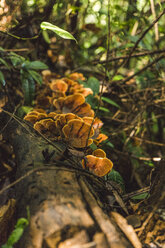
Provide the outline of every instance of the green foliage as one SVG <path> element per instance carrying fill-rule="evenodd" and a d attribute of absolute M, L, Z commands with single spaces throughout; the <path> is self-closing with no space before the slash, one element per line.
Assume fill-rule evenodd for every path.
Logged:
<path fill-rule="evenodd" d="M 1 54 L 3 51 L 3 55 L 5 55 L 6 59 L 7 60 L 5 60 L 1 58 L 0 60 L 0 64 L 2 64 L 6 66 L 8 70 L 15 70 L 19 72 L 23 90 L 25 98 L 25 105 L 30 105 L 32 102 L 34 98 L 35 92 L 35 82 L 39 83 L 41 86 L 42 82 L 42 78 L 41 75 L 36 71 L 41 70 L 48 69 L 47 65 L 42 62 L 38 61 L 31 61 L 27 60 L 23 57 L 13 52 L 11 52 L 6 55 L 4 50 L 0 48 Z M 0 70 L 0 85 L 1 85 L 5 86 L 6 82 L 4 77 L 4 73 Z"/>
<path fill-rule="evenodd" d="M 65 39 L 68 39 L 75 40 L 77 44 L 77 41 L 73 36 L 73 35 L 66 31 L 60 28 L 59 27 L 52 24 L 48 22 L 42 22 L 40 25 L 41 29 L 46 30 L 50 30 L 57 34 L 59 36 Z"/>
<path fill-rule="evenodd" d="M 96 95 L 98 95 L 100 86 L 100 83 L 98 79 L 94 77 L 89 77 L 87 81 L 83 81 L 79 80 L 80 83 L 84 85 L 85 88 L 91 88 L 93 92 L 94 97 Z"/>
<path fill-rule="evenodd" d="M 101 97 L 101 100 L 110 104 L 111 105 L 116 106 L 114 107 L 120 108 L 120 106 L 114 101 L 106 97 Z"/>
<path fill-rule="evenodd" d="M 28 226 L 29 222 L 28 220 L 24 218 L 20 218 L 20 220 L 19 218 L 14 229 L 10 235 L 8 239 L 6 244 L 2 245 L 2 248 L 13 248 L 13 245 L 17 243 L 21 237 L 26 227 Z"/>
<path fill-rule="evenodd" d="M 119 172 L 113 169 L 112 169 L 110 173 L 107 175 L 106 174 L 106 179 L 110 181 L 113 181 L 118 184 L 121 188 L 124 193 L 125 189 L 125 184 L 123 179 Z"/>
<path fill-rule="evenodd" d="M 136 196 L 131 197 L 131 199 L 137 202 L 138 201 L 140 201 L 148 198 L 150 195 L 149 193 L 142 193 Z"/>
<path fill-rule="evenodd" d="M 3 72 L 1 70 L 0 73 L 0 87 L 2 83 L 3 86 L 5 86 L 6 83 Z"/>

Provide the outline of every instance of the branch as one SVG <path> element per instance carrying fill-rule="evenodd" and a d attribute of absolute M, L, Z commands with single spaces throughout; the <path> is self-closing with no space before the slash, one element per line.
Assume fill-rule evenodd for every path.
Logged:
<path fill-rule="evenodd" d="M 131 79 L 138 75 L 144 71 L 149 67 L 150 67 L 154 64 L 157 63 L 157 62 L 165 57 L 165 55 L 163 55 L 159 57 L 147 65 L 137 72 L 123 80 L 124 81 L 121 81 L 122 84 L 125 83 Z"/>
<path fill-rule="evenodd" d="M 165 51 L 165 49 L 161 49 L 163 50 L 149 51 L 145 52 L 131 55 L 131 56 L 130 58 L 139 57 L 151 55 L 162 53 L 164 53 Z M 103 64 L 107 62 L 110 62 L 117 61 L 122 59 L 124 60 L 129 58 L 129 56 L 130 55 L 126 55 L 126 56 L 115 57 L 110 59 L 107 61 L 106 60 L 98 61 L 94 60 L 96 61 L 93 61 L 93 64 L 99 64 L 97 63 L 102 64 Z"/>

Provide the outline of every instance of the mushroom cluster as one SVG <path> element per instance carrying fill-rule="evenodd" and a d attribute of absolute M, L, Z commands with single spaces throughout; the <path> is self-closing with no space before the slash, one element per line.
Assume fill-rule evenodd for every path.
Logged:
<path fill-rule="evenodd" d="M 58 140 L 62 140 L 75 149 L 83 149 L 89 147 L 94 142 L 97 147 L 104 139 L 105 141 L 108 137 L 106 135 L 101 133 L 100 130 L 104 123 L 98 118 L 94 118 L 95 114 L 90 105 L 85 101 L 85 97 L 94 92 L 89 88 L 85 88 L 81 83 L 80 85 L 79 80 L 85 80 L 83 74 L 79 73 L 73 73 L 66 77 L 61 78 L 56 74 L 48 70 L 42 71 L 43 79 L 43 87 L 36 97 L 35 108 L 24 117 L 24 119 L 32 124 L 34 129 L 53 141 Z M 81 162 L 83 168 L 87 168 L 96 175 L 101 177 L 109 173 L 113 166 L 113 164 L 111 160 L 107 158 L 105 153 L 102 149 L 97 149 L 91 154 L 86 155 Z"/>

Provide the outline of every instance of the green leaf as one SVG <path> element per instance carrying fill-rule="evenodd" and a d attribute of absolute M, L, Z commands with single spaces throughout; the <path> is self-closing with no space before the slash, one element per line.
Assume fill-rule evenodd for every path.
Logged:
<path fill-rule="evenodd" d="M 122 177 L 119 172 L 113 169 L 112 169 L 110 173 L 106 176 L 108 180 L 109 180 L 113 181 L 120 185 L 121 189 L 122 187 L 123 193 L 125 190 L 125 186 L 124 181 Z"/>
<path fill-rule="evenodd" d="M 149 197 L 149 193 L 141 193 L 141 194 L 131 197 L 132 200 L 143 200 Z"/>
<path fill-rule="evenodd" d="M 99 111 L 100 109 L 101 111 L 109 113 L 111 111 L 108 109 L 103 107 L 99 107 Z M 96 109 L 96 108 L 95 107 L 95 109 Z"/>
<path fill-rule="evenodd" d="M 104 141 L 101 143 L 105 143 L 107 147 L 108 146 L 112 148 L 114 148 L 114 146 L 109 140 L 108 142 Z"/>
<path fill-rule="evenodd" d="M 4 87 L 6 83 L 4 76 L 5 75 L 1 72 L 3 71 L 0 71 L 0 85 L 1 83 Z"/>
<path fill-rule="evenodd" d="M 48 22 L 42 22 L 40 25 L 41 29 L 46 30 L 50 30 L 54 32 L 61 37 L 65 39 L 68 39 L 75 40 L 77 44 L 77 40 L 68 32 L 60 28 L 59 27 L 52 24 Z"/>
<path fill-rule="evenodd" d="M 41 85 L 42 83 L 42 76 L 40 74 L 33 70 L 28 70 L 28 71 L 34 80 Z"/>
<path fill-rule="evenodd" d="M 23 116 L 33 110 L 33 108 L 29 106 L 20 106 L 22 107 L 18 108 L 16 115 L 21 118 L 23 118 Z"/>
<path fill-rule="evenodd" d="M 5 65 L 10 71 L 10 68 L 8 64 L 4 59 L 0 58 L 0 64 L 1 64 Z"/>
<path fill-rule="evenodd" d="M 48 32 L 45 30 L 43 30 L 42 34 L 45 41 L 49 44 L 51 43 L 51 41 L 49 37 Z"/>
<path fill-rule="evenodd" d="M 123 80 L 121 79 L 125 78 L 121 75 L 117 75 L 113 77 L 113 81 Z"/>
<path fill-rule="evenodd" d="M 17 53 L 11 52 L 9 56 L 10 59 L 13 66 L 15 67 L 21 65 L 25 60 L 25 58 L 16 54 Z"/>
<path fill-rule="evenodd" d="M 0 51 L 4 51 L 5 50 L 1 47 L 0 46 Z"/>
<path fill-rule="evenodd" d="M 12 248 L 15 243 L 20 239 L 22 235 L 24 230 L 29 223 L 27 219 L 23 218 L 19 218 L 21 219 L 18 219 L 17 223 L 15 227 L 15 228 L 10 235 L 6 244 L 2 245 L 2 248 Z"/>
<path fill-rule="evenodd" d="M 101 97 L 101 101 L 102 100 L 118 108 L 120 108 L 120 107 L 117 103 L 110 99 L 106 97 Z"/>
<path fill-rule="evenodd" d="M 90 146 L 90 147 L 93 151 L 97 149 L 97 148 L 96 144 L 92 143 Z"/>
<path fill-rule="evenodd" d="M 48 66 L 42 62 L 38 61 L 34 61 L 30 62 L 29 61 L 26 61 L 22 64 L 22 68 L 26 68 L 28 70 L 32 69 L 33 70 L 43 70 L 48 69 Z"/>
<path fill-rule="evenodd" d="M 88 82 L 81 81 L 80 83 L 84 85 L 84 87 L 89 88 L 91 88 L 93 92 L 93 94 L 94 96 L 99 93 L 100 83 L 98 79 L 94 77 L 88 77 L 90 78 L 86 81 Z"/>
<path fill-rule="evenodd" d="M 22 84 L 22 88 L 24 92 L 24 96 L 25 104 L 29 105 L 30 103 L 31 105 L 33 98 L 34 100 L 35 87 L 35 83 L 31 75 L 25 71 L 22 71 L 21 78 Z"/>
<path fill-rule="evenodd" d="M 98 99 L 92 95 L 88 95 L 86 98 L 86 102 L 90 104 L 92 106 L 90 107 L 94 109 L 95 107 L 96 109 L 99 103 Z"/>

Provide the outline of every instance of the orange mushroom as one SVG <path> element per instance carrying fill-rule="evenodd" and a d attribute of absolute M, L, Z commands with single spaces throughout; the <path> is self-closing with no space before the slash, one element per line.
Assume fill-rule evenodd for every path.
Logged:
<path fill-rule="evenodd" d="M 63 113 L 75 112 L 74 111 L 75 109 L 80 106 L 85 102 L 85 99 L 83 95 L 81 94 L 73 94 L 75 95 L 71 95 L 65 98 L 63 109 Z"/>
<path fill-rule="evenodd" d="M 81 118 L 72 113 L 69 113 L 65 114 L 59 114 L 57 118 L 56 119 L 56 126 L 60 133 L 60 135 L 62 135 L 63 137 L 62 129 L 69 121 L 75 119 L 80 119 L 81 121 Z"/>
<path fill-rule="evenodd" d="M 83 81 L 84 79 L 85 81 L 85 78 L 82 73 L 80 73 L 74 72 L 76 73 L 71 73 L 68 77 L 73 80 L 78 80 L 79 79 Z"/>
<path fill-rule="evenodd" d="M 109 173 L 111 170 L 113 166 L 113 164 L 111 160 L 107 158 L 97 157 L 93 155 L 88 155 L 85 157 L 86 158 L 82 160 L 82 164 L 83 168 L 90 168 L 88 169 L 96 175 L 100 177 L 102 177 Z"/>
<path fill-rule="evenodd" d="M 94 112 L 91 108 L 91 106 L 87 103 L 83 103 L 83 104 L 77 107 L 73 112 L 77 115 L 81 117 L 85 116 L 90 117 L 94 117 Z"/>
<path fill-rule="evenodd" d="M 66 83 L 67 83 L 67 84 L 69 88 L 75 86 L 73 85 L 77 85 L 77 81 L 76 83 L 75 81 L 65 77 L 61 79 Z"/>
<path fill-rule="evenodd" d="M 59 111 L 59 110 L 63 113 L 73 113 L 81 117 L 86 116 L 94 116 L 94 112 L 91 108 L 91 106 L 87 103 L 85 103 L 85 98 L 82 94 L 76 93 L 76 94 L 68 96 L 64 98 L 65 97 L 61 97 L 59 98 L 54 100 L 53 103 L 54 107 Z"/>
<path fill-rule="evenodd" d="M 50 114 L 49 112 L 47 116 L 54 119 L 57 115 L 57 113 L 55 112 L 50 112 Z"/>
<path fill-rule="evenodd" d="M 63 80 L 59 79 L 53 79 L 49 86 L 50 86 L 50 89 L 55 92 L 60 92 L 65 93 L 67 91 L 68 87 L 67 82 L 66 84 Z"/>
<path fill-rule="evenodd" d="M 54 138 L 58 136 L 59 136 L 59 134 L 57 130 L 56 125 L 54 120 L 47 118 L 49 119 L 43 119 L 36 122 L 33 127 L 34 127 L 34 129 L 47 136 L 48 137 L 54 137 Z"/>
<path fill-rule="evenodd" d="M 92 154 L 94 156 L 104 158 L 106 157 L 106 153 L 101 149 L 97 149 L 93 151 Z"/>
<path fill-rule="evenodd" d="M 71 146 L 78 148 L 83 148 L 92 144 L 93 142 L 94 141 L 90 138 L 93 136 L 94 132 L 93 128 L 91 128 L 91 126 L 83 121 L 84 120 L 74 119 L 72 120 L 71 120 L 63 127 L 62 131 L 66 140 L 67 141 L 68 141 Z"/>
<path fill-rule="evenodd" d="M 31 122 L 33 124 L 37 121 L 43 118 L 47 117 L 47 115 L 45 111 L 38 110 L 41 111 L 39 112 L 36 110 L 34 110 L 30 112 L 26 115 L 25 114 L 24 120 Z"/>
<path fill-rule="evenodd" d="M 100 133 L 97 138 L 94 138 L 94 143 L 97 145 L 102 142 L 108 139 L 108 136 L 102 133 Z"/>
<path fill-rule="evenodd" d="M 33 124 L 38 120 L 38 118 L 37 114 L 29 114 L 28 116 L 28 114 L 24 117 L 24 121 L 25 120 Z"/>

